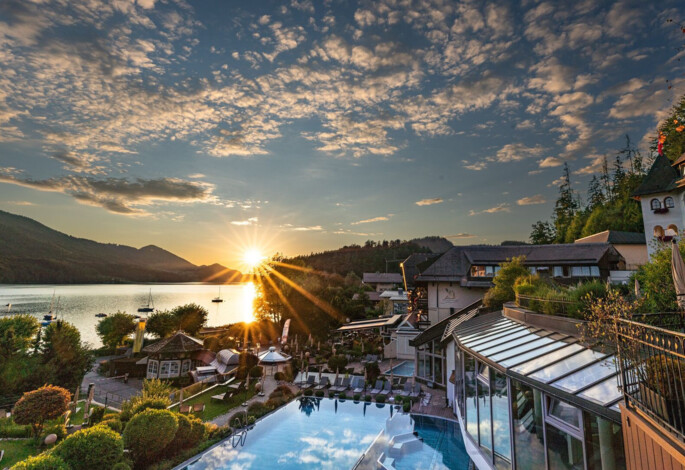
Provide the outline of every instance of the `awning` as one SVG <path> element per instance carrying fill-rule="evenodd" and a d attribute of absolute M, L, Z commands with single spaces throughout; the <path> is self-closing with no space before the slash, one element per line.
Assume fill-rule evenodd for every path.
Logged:
<path fill-rule="evenodd" d="M 615 355 L 610 352 L 597 351 L 580 344 L 577 338 L 561 333 L 524 324 L 505 317 L 499 312 L 464 322 L 452 335 L 461 348 L 483 361 L 512 377 L 529 383 L 540 389 L 582 406 L 619 412 L 618 403 L 622 397 L 619 387 L 619 378 L 615 363 Z"/>
<path fill-rule="evenodd" d="M 347 331 L 364 329 L 388 327 L 396 325 L 400 321 L 403 316 L 402 314 L 398 314 L 387 317 L 383 317 L 370 320 L 365 320 L 347 323 L 336 331 Z"/>

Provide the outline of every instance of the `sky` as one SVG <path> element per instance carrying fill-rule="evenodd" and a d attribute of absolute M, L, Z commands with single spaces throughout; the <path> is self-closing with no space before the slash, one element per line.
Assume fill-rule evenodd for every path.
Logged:
<path fill-rule="evenodd" d="M 308 1 L 42 0 L 3 0 L 0 4 L 0 209 L 30 217 L 73 236 L 137 246 L 156 244 L 199 264 L 218 262 L 237 268 L 243 250 L 252 247 L 288 255 L 314 252 L 363 241 L 441 235 L 458 244 L 527 240 L 533 222 L 550 217 L 564 161 L 569 163 L 575 187 L 582 195 L 605 155 L 612 159 L 629 134 L 646 156 L 658 123 L 685 89 L 685 55 L 682 26 L 685 16 L 681 1 L 444 1 L 440 0 Z"/>

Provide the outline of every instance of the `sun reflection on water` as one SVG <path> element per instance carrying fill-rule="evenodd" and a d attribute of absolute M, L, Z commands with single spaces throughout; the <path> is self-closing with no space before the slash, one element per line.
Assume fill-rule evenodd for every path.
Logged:
<path fill-rule="evenodd" d="M 243 290 L 242 294 L 243 302 L 242 308 L 243 322 L 249 323 L 255 320 L 254 309 L 254 301 L 257 294 L 256 287 L 254 283 L 250 282 L 243 285 L 242 290 Z"/>

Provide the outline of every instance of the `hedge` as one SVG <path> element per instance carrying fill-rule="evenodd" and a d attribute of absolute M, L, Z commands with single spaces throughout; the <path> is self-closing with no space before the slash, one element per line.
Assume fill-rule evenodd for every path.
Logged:
<path fill-rule="evenodd" d="M 74 470 L 86 470 L 98 468 L 110 468 L 123 457 L 124 446 L 121 436 L 106 426 L 99 425 L 82 430 L 70 435 L 54 448 L 53 454 L 59 457 Z"/>
<path fill-rule="evenodd" d="M 132 417 L 124 430 L 123 436 L 125 447 L 129 449 L 136 464 L 145 464 L 153 461 L 161 455 L 174 438 L 178 429 L 178 419 L 177 414 L 167 410 L 148 409 Z"/>
<path fill-rule="evenodd" d="M 63 460 L 56 456 L 49 454 L 41 454 L 36 456 L 30 457 L 25 460 L 18 463 L 11 467 L 11 470 L 70 470 L 70 468 Z"/>

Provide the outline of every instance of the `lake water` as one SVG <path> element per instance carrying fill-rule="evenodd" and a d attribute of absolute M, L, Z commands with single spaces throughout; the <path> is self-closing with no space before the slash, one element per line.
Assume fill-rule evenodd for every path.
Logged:
<path fill-rule="evenodd" d="M 255 294 L 254 285 L 250 283 L 225 285 L 221 286 L 222 303 L 213 303 L 211 300 L 219 295 L 219 286 L 197 283 L 180 284 L 61 285 L 0 285 L 0 315 L 7 315 L 7 304 L 12 304 L 10 313 L 26 313 L 36 316 L 40 321 L 49 310 L 54 292 L 56 304 L 59 297 L 58 318 L 62 318 L 79 328 L 83 340 L 96 347 L 101 346 L 101 342 L 95 331 L 95 326 L 100 319 L 94 316 L 98 313 L 114 313 L 120 311 L 137 315 L 137 309 L 148 303 L 148 296 L 151 290 L 155 309 L 163 310 L 189 303 L 195 303 L 204 307 L 209 311 L 207 326 L 217 326 L 249 320 L 253 319 L 253 301 Z"/>

